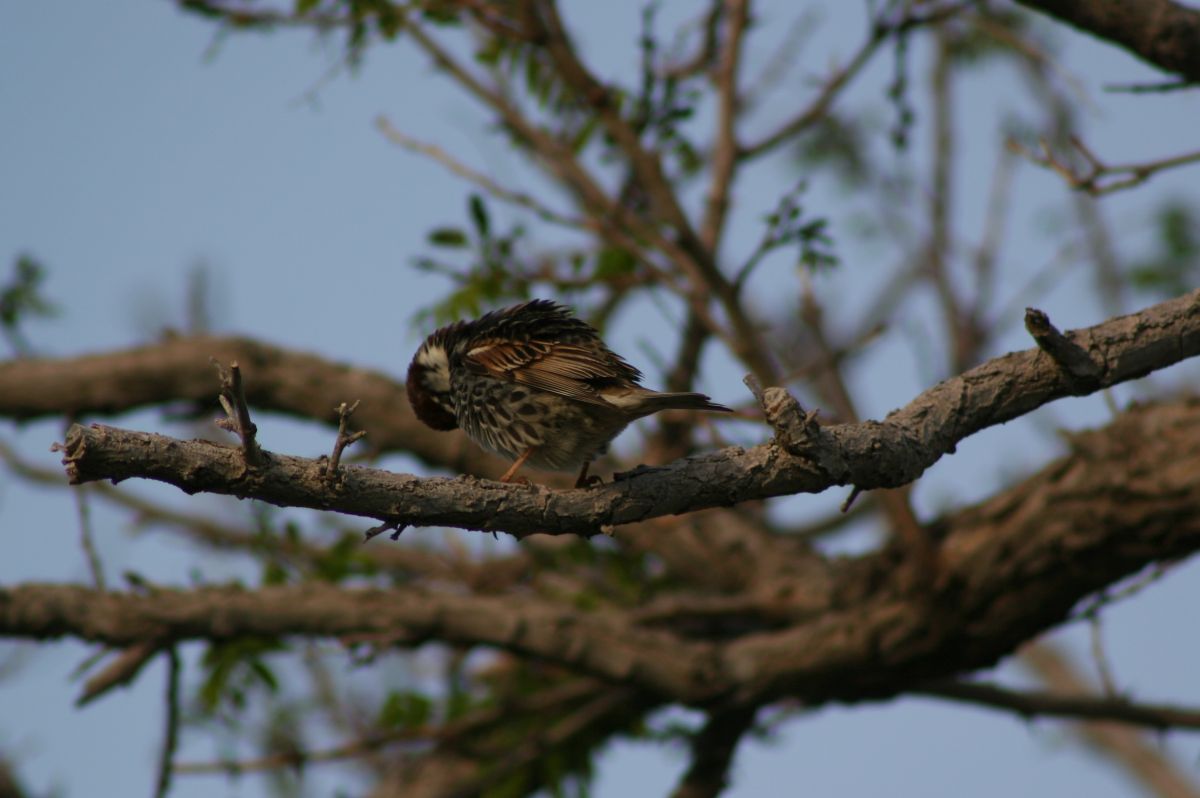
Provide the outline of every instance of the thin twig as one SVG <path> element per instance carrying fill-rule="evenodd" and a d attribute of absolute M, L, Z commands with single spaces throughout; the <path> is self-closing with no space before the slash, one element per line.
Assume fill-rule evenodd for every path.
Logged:
<path fill-rule="evenodd" d="M 661 77 L 668 79 L 681 79 L 695 75 L 710 68 L 717 55 L 718 28 L 725 8 L 723 0 L 712 0 L 710 7 L 701 24 L 702 29 L 701 44 L 694 56 L 678 64 L 668 66 L 661 70 Z"/>
<path fill-rule="evenodd" d="M 1011 204 L 1015 157 L 1014 152 L 1002 146 L 998 151 L 989 193 L 983 233 L 973 261 L 975 293 L 968 312 L 970 318 L 980 321 L 984 319 L 993 298 L 995 283 L 996 266 L 1002 246 L 1006 241 L 1004 234 Z M 995 325 L 978 324 L 979 338 L 978 344 L 982 347 L 993 333 Z"/>
<path fill-rule="evenodd" d="M 759 325 L 752 320 L 730 282 L 720 270 L 713 251 L 706 247 L 689 220 L 671 182 L 665 174 L 659 152 L 643 147 L 640 135 L 621 114 L 611 91 L 592 74 L 580 60 L 565 30 L 554 3 L 550 0 L 536 0 L 543 45 L 556 66 L 563 80 L 593 112 L 624 154 L 640 186 L 646 193 L 656 214 L 675 232 L 674 236 L 666 235 L 653 225 L 638 221 L 636 233 L 643 234 L 693 281 L 693 290 L 680 293 L 699 314 L 704 313 L 701 289 L 715 298 L 729 319 L 731 330 L 713 329 L 730 346 L 731 350 L 766 383 L 778 383 L 778 371 L 763 341 Z"/>
<path fill-rule="evenodd" d="M 551 209 L 530 195 L 502 186 L 486 175 L 466 165 L 435 144 L 423 142 L 399 130 L 385 116 L 378 116 L 375 121 L 376 126 L 389 141 L 410 151 L 424 155 L 441 164 L 453 173 L 467 180 L 497 199 L 529 210 L 544 221 L 570 228 L 594 232 L 598 230 L 599 223 L 593 220 L 575 218 Z"/>
<path fill-rule="evenodd" d="M 520 712 L 548 712 L 557 706 L 578 700 L 597 690 L 600 684 L 592 679 L 580 678 L 538 691 L 521 700 L 507 701 L 475 710 L 464 716 L 438 724 L 427 724 L 374 733 L 327 749 L 312 751 L 279 753 L 248 760 L 228 760 L 209 762 L 184 762 L 173 766 L 176 774 L 198 774 L 221 773 L 237 775 L 296 766 L 298 761 L 304 764 L 332 762 L 358 757 L 403 742 L 428 741 L 449 743 L 479 732 Z"/>
<path fill-rule="evenodd" d="M 1118 694 L 1112 668 L 1104 646 L 1103 633 L 1099 613 L 1093 615 L 1089 619 L 1089 626 L 1090 648 L 1104 694 L 1110 698 L 1115 698 Z"/>
<path fill-rule="evenodd" d="M 348 426 L 350 417 L 359 406 L 362 400 L 357 400 L 349 406 L 343 401 L 336 410 L 339 419 L 337 435 L 333 449 L 326 464 L 326 476 L 331 479 L 336 480 L 340 466 L 340 462 L 344 449 L 366 436 L 366 432 L 361 430 L 351 433 Z"/>
<path fill-rule="evenodd" d="M 1079 385 L 1081 391 L 1090 393 L 1103 372 L 1103 368 L 1093 360 L 1088 351 L 1058 330 L 1043 311 L 1033 308 L 1026 308 L 1025 325 L 1027 330 L 1042 351 L 1049 355 L 1062 370 L 1067 379 Z"/>
<path fill-rule="evenodd" d="M 751 325 L 730 291 L 711 259 L 699 258 L 653 225 L 647 223 L 608 195 L 597 180 L 564 144 L 532 123 L 504 96 L 486 85 L 459 62 L 418 24 L 409 19 L 405 28 L 417 44 L 443 69 L 468 92 L 499 114 L 508 128 L 527 143 L 529 149 L 550 172 L 576 196 L 590 218 L 600 220 L 600 232 L 607 241 L 635 255 L 663 284 L 688 301 L 690 309 L 737 354 L 761 375 L 773 374 L 755 327 Z M 704 302 L 705 292 L 678 286 L 674 274 L 658 267 L 647 246 L 659 251 L 677 265 L 699 287 L 707 286 L 718 296 L 733 323 L 734 330 L 727 330 L 713 316 Z"/>
<path fill-rule="evenodd" d="M 154 798 L 165 798 L 169 792 L 174 771 L 173 763 L 178 744 L 178 736 L 180 721 L 180 677 L 181 667 L 180 658 L 174 646 L 166 650 L 168 669 L 165 698 L 166 713 L 163 744 L 160 756 L 155 788 Z"/>
<path fill-rule="evenodd" d="M 1083 722 L 1076 727 L 1077 736 L 1088 746 L 1099 750 L 1105 758 L 1124 769 L 1151 793 L 1166 798 L 1197 798 L 1200 794 L 1190 775 L 1180 769 L 1154 741 L 1148 740 L 1137 729 L 1117 726 L 1110 723 Z M 1078 694 L 1090 692 L 1092 687 L 1075 667 L 1070 659 L 1048 644 L 1040 643 L 1024 648 L 1021 658 L 1054 693 Z M 1200 712 L 1160 706 L 1157 712 L 1150 715 L 1142 725 L 1157 729 L 1174 728 L 1196 728 L 1194 721 L 1200 721 Z M 1122 722 L 1127 718 L 1105 718 Z M 1103 702 L 1111 699 L 1092 699 Z"/>
<path fill-rule="evenodd" d="M 227 416 L 215 421 L 217 426 L 239 436 L 246 465 L 251 466 L 259 465 L 262 461 L 262 452 L 256 440 L 257 427 L 251 420 L 238 361 L 234 361 L 227 368 L 213 357 L 209 360 L 217 370 L 220 377 L 221 389 L 219 400 Z"/>
<path fill-rule="evenodd" d="M 842 91 L 865 66 L 886 38 L 874 29 L 845 65 L 825 80 L 819 92 L 811 103 L 778 128 L 758 141 L 744 146 L 739 154 L 743 158 L 750 159 L 769 152 L 827 116 L 830 107 Z"/>
<path fill-rule="evenodd" d="M 747 80 L 747 87 L 742 97 L 742 109 L 747 115 L 762 103 L 781 85 L 789 85 L 785 81 L 798 59 L 798 55 L 805 52 L 805 46 L 814 34 L 821 19 L 821 14 L 813 8 L 808 8 L 793 20 L 786 34 L 782 36 L 772 52 L 764 58 L 760 58 L 762 65 L 754 75 Z"/>
<path fill-rule="evenodd" d="M 115 687 L 131 682 L 146 664 L 159 650 L 158 641 L 147 641 L 130 646 L 123 651 L 101 671 L 86 682 L 82 693 L 76 700 L 76 707 L 84 706 L 105 694 Z"/>
<path fill-rule="evenodd" d="M 933 8 L 921 15 L 908 15 L 895 22 L 875 20 L 867 37 L 843 67 L 832 74 L 823 84 L 819 92 L 812 102 L 786 122 L 760 140 L 742 148 L 740 155 L 746 158 L 752 158 L 769 152 L 827 116 L 830 107 L 843 90 L 863 69 L 884 42 L 893 34 L 921 26 L 940 23 L 958 14 L 968 7 L 971 3 L 952 3 L 940 8 Z"/>
<path fill-rule="evenodd" d="M 749 0 L 730 0 L 727 4 L 727 22 L 721 55 L 714 81 L 718 99 L 716 140 L 712 154 L 711 178 L 708 191 L 704 216 L 699 232 L 700 240 L 709 251 L 717 252 L 728 211 L 731 187 L 736 174 L 739 146 L 736 134 L 736 124 L 740 110 L 740 99 L 737 79 L 746 27 L 749 21 Z"/>
<path fill-rule="evenodd" d="M 1195 90 L 1200 88 L 1200 82 L 1185 80 L 1171 81 L 1144 83 L 1112 84 L 1106 84 L 1103 89 L 1108 92 L 1119 93 L 1144 94 L 1165 93 L 1188 90 Z"/>
<path fill-rule="evenodd" d="M 1044 716 L 1090 720 L 1104 720 L 1163 730 L 1168 729 L 1200 730 L 1200 709 L 1154 704 L 1141 704 L 1114 697 L 1068 696 L 1055 692 L 1014 690 L 982 682 L 942 681 L 915 688 L 912 693 L 1007 710 L 1026 718 Z"/>
<path fill-rule="evenodd" d="M 962 302 L 951 276 L 951 264 L 954 230 L 952 211 L 954 207 L 954 170 L 957 145 L 953 124 L 955 105 L 952 70 L 954 41 L 945 29 L 938 28 L 935 35 L 936 51 L 929 77 L 933 112 L 932 151 L 930 160 L 929 233 L 924 255 L 927 267 L 926 275 L 934 290 L 941 307 L 951 372 L 961 372 L 972 365 L 976 348 L 976 337 L 972 331 L 981 325 L 965 316 Z"/>
<path fill-rule="evenodd" d="M 1186 165 L 1200 162 L 1200 150 L 1142 163 L 1115 165 L 1106 164 L 1076 136 L 1071 136 L 1068 140 L 1087 166 L 1083 167 L 1070 163 L 1052 151 L 1049 144 L 1044 139 L 1039 142 L 1041 152 L 1036 154 L 1014 139 L 1010 139 L 1009 146 L 1035 164 L 1059 173 L 1071 188 L 1095 196 L 1100 196 L 1140 185 L 1159 172 Z"/>
<path fill-rule="evenodd" d="M 1131 581 L 1119 590 L 1113 591 L 1105 590 L 1100 592 L 1079 607 L 1068 620 L 1072 621 L 1090 618 L 1104 608 L 1133 596 L 1162 579 L 1174 563 L 1162 562 L 1157 562 L 1139 577 Z"/>
<path fill-rule="evenodd" d="M 83 551 L 90 575 L 96 588 L 102 591 L 106 589 L 106 582 L 102 562 L 95 544 L 89 498 L 91 488 L 87 486 L 75 486 L 72 490 L 73 497 L 75 502 L 80 531 L 80 544 Z"/>

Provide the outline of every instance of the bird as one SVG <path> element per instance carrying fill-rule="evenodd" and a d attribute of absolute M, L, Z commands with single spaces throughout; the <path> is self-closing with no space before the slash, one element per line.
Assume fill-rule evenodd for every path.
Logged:
<path fill-rule="evenodd" d="M 633 420 L 668 409 L 733 412 L 700 392 L 658 392 L 641 386 L 642 373 L 607 347 L 594 327 L 573 315 L 569 308 L 551 300 L 535 299 L 442 327 L 428 336 L 415 352 L 407 373 L 406 395 L 417 418 L 432 429 L 445 431 L 461 428 L 478 446 L 512 461 L 500 482 L 528 482 L 516 474 L 525 465 L 547 471 L 580 471 L 575 487 L 586 487 L 598 481 L 587 476 L 591 461 L 607 451 L 608 444 Z"/>

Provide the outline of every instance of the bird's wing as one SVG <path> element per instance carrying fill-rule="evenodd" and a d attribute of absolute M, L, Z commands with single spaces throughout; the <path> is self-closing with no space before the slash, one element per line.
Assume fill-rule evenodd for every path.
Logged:
<path fill-rule="evenodd" d="M 538 340 L 518 341 L 503 339 L 488 339 L 480 342 L 465 354 L 465 361 L 468 367 L 497 379 L 518 383 L 580 401 L 611 407 L 596 391 L 603 383 L 636 381 L 637 371 L 605 348 L 597 352 L 592 347 Z"/>

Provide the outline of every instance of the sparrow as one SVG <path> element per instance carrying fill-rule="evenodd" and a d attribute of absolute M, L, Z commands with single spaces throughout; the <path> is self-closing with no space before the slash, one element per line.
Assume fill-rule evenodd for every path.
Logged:
<path fill-rule="evenodd" d="M 569 308 L 549 300 L 538 299 L 485 314 L 474 321 L 459 321 L 436 330 L 418 348 L 407 371 L 407 396 L 417 418 L 436 431 L 460 428 L 478 445 L 513 462 L 500 481 L 512 482 L 523 465 L 550 471 L 580 470 L 575 487 L 587 487 L 589 462 L 606 451 L 610 442 L 632 421 L 663 410 L 673 409 L 733 412 L 701 393 L 652 391 L 640 385 L 641 373 L 605 345 L 596 329 L 574 316 Z"/>

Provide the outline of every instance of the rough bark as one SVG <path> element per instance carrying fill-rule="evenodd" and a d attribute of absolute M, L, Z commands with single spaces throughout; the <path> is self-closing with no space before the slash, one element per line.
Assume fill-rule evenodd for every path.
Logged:
<path fill-rule="evenodd" d="M 437 525 L 508 532 L 518 536 L 536 533 L 592 535 L 616 526 L 668 515 L 851 484 L 864 489 L 899 487 L 914 480 L 962 440 L 984 428 L 1009 421 L 1055 399 L 1094 391 L 1141 376 L 1200 353 L 1200 290 L 1068 335 L 1069 339 L 1095 366 L 1085 381 L 1039 348 L 1000 356 L 930 389 L 882 421 L 819 427 L 777 391 L 767 403 L 768 418 L 778 431 L 778 441 L 746 449 L 732 447 L 636 473 L 626 479 L 593 489 L 568 491 L 458 479 L 425 479 L 359 467 L 343 467 L 335 480 L 326 474 L 321 461 L 267 453 L 265 465 L 248 467 L 237 448 L 103 427 L 72 426 L 66 438 L 64 462 L 71 482 L 142 477 L 168 482 L 189 493 L 201 491 L 255 498 L 277 505 L 334 510 L 400 525 Z"/>
<path fill-rule="evenodd" d="M 1188 82 L 1200 82 L 1200 10 L 1169 0 L 1018 0 L 1022 5 L 1042 12 L 1085 32 L 1118 45 L 1134 55 L 1164 71 L 1176 74 Z"/>
<path fill-rule="evenodd" d="M 669 700 L 700 706 L 728 700 L 743 706 L 791 696 L 808 704 L 881 699 L 929 681 L 990 666 L 1029 639 L 1065 620 L 1077 601 L 1150 564 L 1186 557 L 1200 546 L 1200 400 L 1131 409 L 1106 428 L 1074 436 L 1071 453 L 993 499 L 940 520 L 930 527 L 940 544 L 939 583 L 915 588 L 897 577 L 899 555 L 894 549 L 850 560 L 829 561 L 798 553 L 796 577 L 754 586 L 750 601 L 737 601 L 727 619 L 709 607 L 702 617 L 689 617 L 689 602 L 680 602 L 676 613 L 647 618 L 614 607 L 582 612 L 568 604 L 516 593 L 504 597 L 449 594 L 414 588 L 351 591 L 316 584 L 251 590 L 212 588 L 195 591 L 158 590 L 149 595 L 101 593 L 81 587 L 26 585 L 0 591 L 0 635 L 38 639 L 68 635 L 120 647 L 151 640 L 291 635 L 370 639 L 413 647 L 429 639 L 492 646 L 549 661 Z M 730 620 L 744 633 L 730 636 Z M 714 623 L 722 635 L 705 632 Z"/>
<path fill-rule="evenodd" d="M 128 350 L 60 359 L 21 359 L 0 363 L 0 416 L 21 420 L 49 417 L 77 418 L 87 415 L 112 415 L 171 402 L 186 402 L 218 410 L 216 403 L 217 376 L 210 360 L 239 363 L 246 378 L 246 399 L 255 408 L 336 425 L 338 404 L 360 400 L 353 423 L 370 431 L 366 443 L 377 451 L 403 450 L 430 464 L 458 471 L 486 475 L 500 475 L 504 467 L 500 460 L 485 455 L 461 433 L 438 433 L 419 422 L 410 409 L 403 384 L 380 372 L 350 366 L 307 353 L 296 352 L 245 338 L 201 336 L 171 339 Z M 398 355 L 397 370 L 407 366 L 406 355 Z"/>

